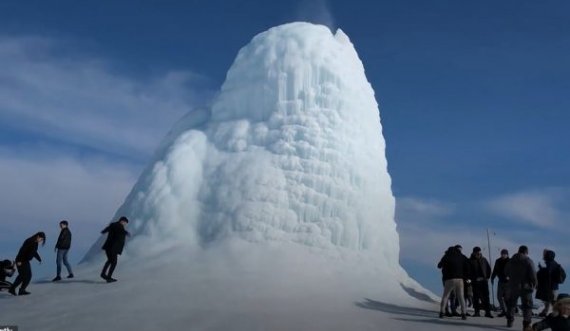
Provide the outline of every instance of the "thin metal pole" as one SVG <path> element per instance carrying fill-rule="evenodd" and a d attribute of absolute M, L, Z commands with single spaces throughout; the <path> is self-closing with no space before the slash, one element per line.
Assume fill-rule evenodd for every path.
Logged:
<path fill-rule="evenodd" d="M 487 232 L 488 248 L 489 264 L 493 263 L 492 262 L 491 247 L 490 239 L 489 228 L 487 228 Z M 491 282 L 492 291 L 491 292 L 492 299 L 493 309 L 495 308 L 495 295 L 494 284 L 495 283 Z"/>

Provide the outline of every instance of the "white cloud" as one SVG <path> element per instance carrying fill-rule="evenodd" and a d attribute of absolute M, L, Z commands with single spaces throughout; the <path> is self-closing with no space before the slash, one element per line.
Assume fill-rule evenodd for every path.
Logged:
<path fill-rule="evenodd" d="M 539 227 L 554 228 L 564 224 L 564 219 L 569 215 L 563 210 L 562 205 L 570 196 L 566 190 L 558 189 L 546 189 L 540 190 L 518 192 L 497 197 L 491 200 L 486 203 L 487 208 L 492 212 L 516 222 L 524 223 Z"/>
<path fill-rule="evenodd" d="M 2 248 L 9 247 L 13 254 L 26 237 L 38 231 L 45 231 L 48 235 L 49 245 L 53 244 L 58 231 L 57 225 L 60 220 L 65 219 L 69 220 L 74 231 L 76 251 L 84 250 L 94 242 L 102 226 L 111 220 L 115 212 L 130 190 L 140 169 L 136 166 L 95 158 L 74 159 L 67 155 L 53 154 L 53 151 L 45 151 L 35 155 L 37 151 L 30 153 L 15 153 L 14 151 L 0 150 L 0 197 L 1 223 L 0 240 Z"/>
<path fill-rule="evenodd" d="M 401 258 L 410 261 L 423 265 L 435 267 L 445 250 L 450 246 L 460 243 L 464 248 L 464 254 L 469 255 L 473 246 L 480 246 L 488 257 L 486 227 L 477 222 L 461 221 L 464 217 L 464 213 L 475 214 L 475 218 L 483 217 L 488 208 L 488 204 L 461 204 L 455 205 L 441 201 L 423 199 L 419 198 L 397 198 L 397 210 L 398 230 L 400 237 Z M 567 231 L 562 225 L 555 229 L 547 228 L 539 232 L 532 228 L 536 223 L 523 224 L 501 225 L 497 233 L 491 232 L 491 257 L 496 258 L 502 248 L 508 248 L 511 254 L 515 253 L 518 247 L 523 244 L 529 246 L 533 259 L 537 264 L 541 259 L 541 253 L 544 248 L 550 248 L 555 250 L 559 256 L 558 260 L 563 263 L 567 263 L 570 256 L 570 251 L 567 244 Z M 544 190 L 551 198 L 552 206 L 561 201 L 554 197 L 561 197 L 565 190 Z M 563 212 L 556 210 L 556 222 L 560 221 L 559 216 Z M 538 198 L 531 201 L 543 201 Z M 532 204 L 536 208 L 541 204 Z"/>
<path fill-rule="evenodd" d="M 423 217 L 441 217 L 452 214 L 454 210 L 454 206 L 451 204 L 433 200 L 428 200 L 411 197 L 404 197 L 400 198 L 397 198 L 396 203 L 399 217 L 401 215 L 404 219 L 409 215 L 415 214 L 419 214 Z"/>
<path fill-rule="evenodd" d="M 53 40 L 33 37 L 27 38 L 0 37 L 0 62 L 2 66 L 0 73 L 0 119 L 4 126 L 23 132 L 30 132 L 40 136 L 75 145 L 84 146 L 121 155 L 149 156 L 176 120 L 191 109 L 191 105 L 200 97 L 189 85 L 204 79 L 188 72 L 168 72 L 154 78 L 138 79 L 118 74 L 111 69 L 111 65 L 103 61 L 85 57 L 62 57 L 63 44 Z"/>

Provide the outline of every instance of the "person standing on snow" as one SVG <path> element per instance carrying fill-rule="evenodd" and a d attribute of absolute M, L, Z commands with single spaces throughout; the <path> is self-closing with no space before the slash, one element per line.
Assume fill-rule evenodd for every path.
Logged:
<path fill-rule="evenodd" d="M 560 264 L 555 261 L 555 252 L 551 250 L 545 249 L 543 253 L 543 259 L 545 263 L 545 267 L 542 267 L 539 263 L 539 269 L 537 273 L 537 283 L 536 298 L 544 302 L 544 309 L 539 315 L 540 317 L 544 317 L 548 314 L 551 307 L 554 303 L 558 292 L 559 286 L 563 280 L 561 278 L 561 274 L 565 273 Z"/>
<path fill-rule="evenodd" d="M 497 294 L 497 298 L 501 309 L 501 313 L 497 317 L 502 317 L 506 316 L 506 295 L 508 283 L 508 279 L 505 273 L 505 267 L 509 260 L 509 253 L 507 249 L 501 249 L 501 257 L 496 260 L 494 266 L 493 271 L 491 277 L 491 283 L 494 283 L 495 278 L 498 278 Z"/>
<path fill-rule="evenodd" d="M 473 250 L 469 263 L 470 277 L 473 288 L 473 298 L 475 311 L 474 316 L 479 317 L 481 308 L 485 310 L 485 317 L 492 318 L 491 312 L 489 292 L 488 281 L 491 275 L 491 268 L 487 260 L 483 256 L 481 252 L 481 248 L 476 246 Z"/>
<path fill-rule="evenodd" d="M 41 265 L 42 260 L 37 251 L 38 249 L 39 243 L 45 244 L 46 237 L 44 232 L 39 232 L 25 240 L 19 251 L 15 260 L 18 273 L 18 275 L 9 291 L 13 295 L 28 295 L 31 293 L 26 291 L 27 287 L 32 279 L 32 271 L 30 261 L 34 258 L 38 260 Z M 18 294 L 16 294 L 16 288 L 21 285 Z"/>
<path fill-rule="evenodd" d="M 67 278 L 73 278 L 74 276 L 70 265 L 67 258 L 68 252 L 71 246 L 72 233 L 69 229 L 69 225 L 66 220 L 62 220 L 59 224 L 60 229 L 61 229 L 55 248 L 57 256 L 56 262 L 57 266 L 57 275 L 52 281 L 56 282 L 61 280 L 61 275 L 62 263 L 64 264 L 68 272 Z"/>
<path fill-rule="evenodd" d="M 519 247 L 518 253 L 512 256 L 512 257 L 505 267 L 505 273 L 508 279 L 507 310 L 507 327 L 512 327 L 514 322 L 514 312 L 517 306 L 518 299 L 520 298 L 522 303 L 523 323 L 523 331 L 532 331 L 531 325 L 533 301 L 532 300 L 532 294 L 537 283 L 535 264 L 529 257 L 528 247 L 523 245 Z"/>
<path fill-rule="evenodd" d="M 461 317 L 464 321 L 466 318 L 466 309 L 464 297 L 464 279 L 467 278 L 468 272 L 468 261 L 458 248 L 454 247 L 450 247 L 445 254 L 438 265 L 438 267 L 442 269 L 444 284 L 444 291 L 440 305 L 440 310 L 439 317 L 443 318 L 445 309 L 447 306 L 448 300 L 451 293 L 453 291 L 458 299 L 461 309 Z"/>
<path fill-rule="evenodd" d="M 107 239 L 102 247 L 106 254 L 107 260 L 102 271 L 100 276 L 109 283 L 117 281 L 117 280 L 111 277 L 117 265 L 118 255 L 121 255 L 124 247 L 126 236 L 130 235 L 125 228 L 129 222 L 127 218 L 123 216 L 119 220 L 108 225 L 101 233 L 103 234 L 108 233 Z"/>

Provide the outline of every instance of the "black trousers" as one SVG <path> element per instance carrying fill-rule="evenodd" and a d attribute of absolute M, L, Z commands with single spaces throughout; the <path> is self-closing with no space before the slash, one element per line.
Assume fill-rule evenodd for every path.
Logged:
<path fill-rule="evenodd" d="M 102 271 L 101 275 L 102 275 L 108 278 L 111 278 L 114 271 L 116 267 L 118 259 L 118 254 L 115 253 L 107 250 L 104 252 L 106 252 L 107 260 Z"/>
<path fill-rule="evenodd" d="M 475 312 L 479 312 L 482 308 L 486 313 L 490 312 L 490 300 L 488 283 L 485 279 L 484 281 L 475 281 L 472 286 L 473 286 L 473 298 L 474 304 L 473 302 Z"/>
<path fill-rule="evenodd" d="M 25 262 L 20 262 L 20 266 L 18 266 L 17 265 L 18 275 L 13 284 L 14 289 L 21 285 L 20 290 L 21 291 L 25 291 L 30 282 L 32 278 L 32 273 L 31 266 L 29 261 L 23 261 Z"/>

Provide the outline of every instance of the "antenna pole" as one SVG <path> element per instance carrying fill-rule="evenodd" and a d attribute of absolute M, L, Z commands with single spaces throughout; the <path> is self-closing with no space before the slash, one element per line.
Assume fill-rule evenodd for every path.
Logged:
<path fill-rule="evenodd" d="M 489 264 L 491 264 L 492 263 L 491 246 L 489 230 L 489 228 L 487 228 L 487 234 L 488 248 Z M 495 292 L 494 288 L 494 284 L 495 283 L 491 282 L 491 295 L 492 299 L 493 309 L 495 309 L 495 297 L 494 292 Z"/>

